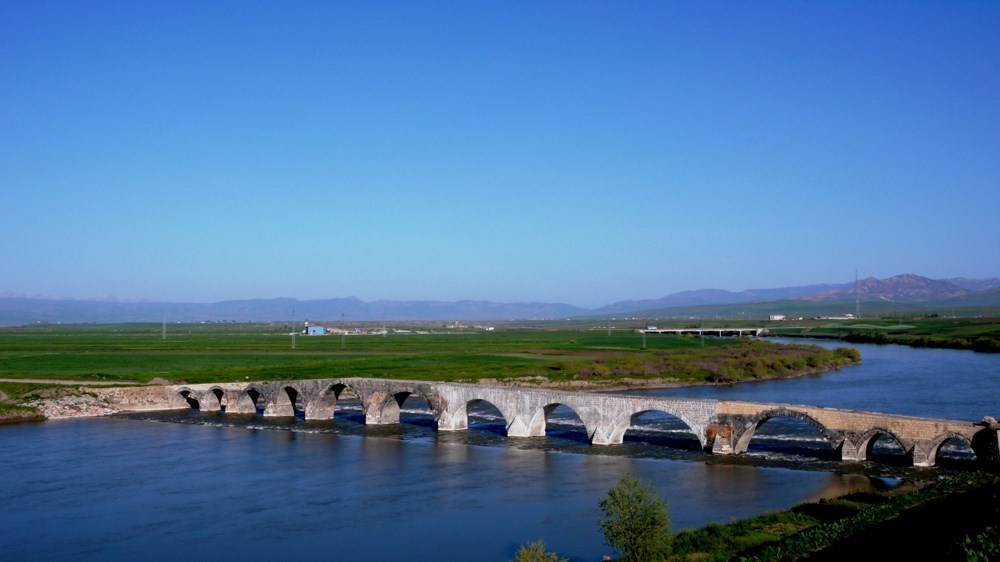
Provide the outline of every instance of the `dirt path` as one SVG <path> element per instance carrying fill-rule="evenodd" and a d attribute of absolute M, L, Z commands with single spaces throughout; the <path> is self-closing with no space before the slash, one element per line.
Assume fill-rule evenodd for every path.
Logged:
<path fill-rule="evenodd" d="M 96 381 L 76 380 L 54 379 L 40 379 L 18 378 L 0 378 L 0 382 L 26 383 L 39 384 L 67 385 L 76 386 L 84 385 L 95 386 L 116 386 L 136 384 L 143 384 L 136 381 Z"/>

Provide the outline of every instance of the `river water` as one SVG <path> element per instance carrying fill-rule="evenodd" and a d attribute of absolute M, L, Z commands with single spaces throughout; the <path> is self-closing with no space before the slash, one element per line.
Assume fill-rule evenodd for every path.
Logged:
<path fill-rule="evenodd" d="M 749 456 L 739 460 L 714 458 L 690 449 L 690 441 L 675 420 L 652 416 L 630 433 L 622 447 L 590 447 L 568 411 L 552 420 L 548 437 L 509 441 L 495 412 L 478 411 L 468 432 L 438 433 L 418 403 L 407 402 L 400 426 L 364 427 L 358 405 L 346 401 L 338 406 L 336 421 L 309 422 L 193 412 L 150 414 L 0 427 L 0 557 L 4 560 L 174 560 L 183 556 L 224 560 L 312 558 L 346 560 L 508 560 L 519 543 L 540 538 L 571 560 L 597 560 L 611 549 L 603 545 L 597 526 L 599 500 L 624 473 L 649 481 L 668 502 L 675 530 L 744 517 L 849 490 L 893 486 L 898 481 L 873 466 L 866 473 L 823 458 L 806 430 L 777 420 L 764 424 Z M 862 365 L 815 377 L 721 387 L 700 387 L 650 391 L 646 393 L 804 403 L 974 420 L 1000 411 L 1000 356 L 960 351 L 857 345 L 865 360 Z"/>

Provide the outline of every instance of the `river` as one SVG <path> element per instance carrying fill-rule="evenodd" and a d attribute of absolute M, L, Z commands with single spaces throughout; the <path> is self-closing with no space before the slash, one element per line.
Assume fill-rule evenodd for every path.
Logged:
<path fill-rule="evenodd" d="M 674 530 L 731 520 L 850 490 L 896 485 L 897 480 L 870 472 L 852 473 L 834 461 L 800 454 L 813 446 L 807 430 L 775 420 L 762 426 L 758 445 L 742 461 L 714 458 L 685 448 L 684 427 L 653 415 L 628 435 L 625 445 L 605 448 L 588 446 L 569 412 L 551 421 L 548 437 L 511 441 L 502 436 L 502 423 L 487 411 L 478 413 L 469 432 L 438 433 L 418 403 L 407 403 L 400 426 L 365 427 L 358 406 L 345 401 L 332 422 L 308 422 L 192 412 L 148 414 L 0 427 L 0 549 L 4 560 L 162 560 L 193 557 L 223 560 L 312 558 L 346 560 L 438 560 L 497 561 L 510 559 L 519 543 L 540 538 L 571 560 L 596 560 L 609 551 L 599 535 L 597 502 L 624 473 L 651 482 L 669 503 Z M 793 402 L 975 420 L 1000 409 L 1000 356 L 958 351 L 859 344 L 864 364 L 813 377 L 751 384 L 644 391 L 657 394 Z"/>

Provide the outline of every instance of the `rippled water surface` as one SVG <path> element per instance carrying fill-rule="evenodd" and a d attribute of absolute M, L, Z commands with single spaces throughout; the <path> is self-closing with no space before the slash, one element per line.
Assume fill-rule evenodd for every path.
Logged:
<path fill-rule="evenodd" d="M 573 560 L 596 560 L 609 551 L 599 536 L 597 502 L 618 478 L 629 473 L 651 482 L 669 502 L 674 529 L 743 517 L 854 489 L 894 485 L 892 481 L 859 474 L 792 469 L 785 466 L 843 469 L 843 465 L 823 457 L 822 443 L 807 429 L 777 420 L 763 425 L 746 464 L 705 456 L 677 419 L 649 414 L 628 434 L 622 447 L 590 447 L 571 411 L 556 412 L 545 438 L 507 440 L 498 413 L 486 408 L 477 411 L 469 432 L 438 432 L 418 401 L 407 401 L 400 426 L 364 426 L 357 403 L 342 401 L 335 420 L 316 422 L 192 412 L 177 412 L 4 427 L 0 429 L 0 554 L 2 560 L 174 560 L 187 557 L 220 560 L 282 560 L 302 557 L 344 560 L 509 560 L 519 543 L 539 538 Z M 866 364 L 823 376 L 745 385 L 646 391 L 658 394 L 803 403 L 969 419 L 996 412 L 1000 388 L 1000 357 L 969 352 L 861 345 Z"/>

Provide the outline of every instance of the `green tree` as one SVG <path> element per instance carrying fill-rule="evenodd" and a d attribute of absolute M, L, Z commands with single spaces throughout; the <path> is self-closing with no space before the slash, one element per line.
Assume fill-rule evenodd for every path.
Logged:
<path fill-rule="evenodd" d="M 967 535 L 964 540 L 962 546 L 967 562 L 989 562 L 1000 560 L 1000 527 L 989 526 L 977 535 Z"/>
<path fill-rule="evenodd" d="M 608 491 L 608 496 L 600 501 L 600 508 L 604 515 L 599 521 L 606 543 L 621 553 L 623 561 L 634 562 L 647 562 L 664 558 L 670 553 L 670 540 L 669 521 L 666 502 L 657 496 L 651 487 L 643 484 L 631 476 L 625 476 L 613 487 Z"/>
<path fill-rule="evenodd" d="M 540 540 L 521 545 L 516 553 L 513 562 L 569 562 L 565 559 L 559 557 L 556 553 L 546 551 L 544 542 Z"/>

